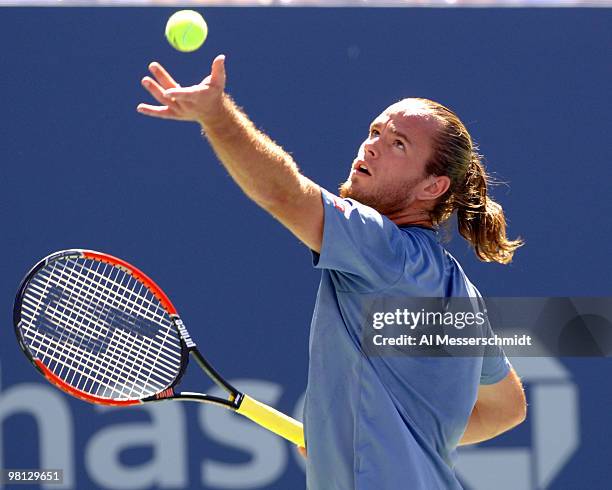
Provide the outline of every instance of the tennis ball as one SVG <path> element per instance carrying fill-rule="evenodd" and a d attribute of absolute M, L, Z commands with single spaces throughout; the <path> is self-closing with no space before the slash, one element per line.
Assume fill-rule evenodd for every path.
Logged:
<path fill-rule="evenodd" d="M 182 10 L 176 12 L 168 19 L 165 30 L 165 35 L 169 43 L 176 49 L 183 52 L 189 52 L 197 50 L 204 42 L 208 33 L 208 27 L 202 15 L 195 11 L 191 10 Z"/>

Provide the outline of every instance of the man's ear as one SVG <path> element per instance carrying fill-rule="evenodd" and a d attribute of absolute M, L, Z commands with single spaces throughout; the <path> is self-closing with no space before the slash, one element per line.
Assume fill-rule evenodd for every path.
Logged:
<path fill-rule="evenodd" d="M 421 184 L 420 189 L 417 193 L 416 197 L 420 200 L 428 201 L 429 200 L 434 200 L 446 193 L 450 186 L 451 182 L 449 176 L 443 176 L 429 175 Z"/>

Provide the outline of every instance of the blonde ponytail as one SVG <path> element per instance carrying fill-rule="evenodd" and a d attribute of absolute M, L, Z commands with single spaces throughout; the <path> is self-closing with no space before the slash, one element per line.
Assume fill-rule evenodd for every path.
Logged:
<path fill-rule="evenodd" d="M 428 99 L 418 99 L 427 106 L 432 113 L 441 123 L 441 127 L 434 139 L 434 153 L 427 165 L 426 173 L 436 175 L 445 175 L 451 178 L 450 188 L 439 200 L 430 214 L 433 222 L 439 224 L 445 221 L 456 211 L 459 233 L 470 243 L 479 259 L 488 262 L 492 261 L 504 264 L 511 262 L 515 251 L 525 242 L 519 238 L 512 240 L 508 239 L 506 233 L 506 219 L 501 205 L 494 201 L 488 192 L 489 177 L 466 128 L 456 115 L 449 109 Z"/>

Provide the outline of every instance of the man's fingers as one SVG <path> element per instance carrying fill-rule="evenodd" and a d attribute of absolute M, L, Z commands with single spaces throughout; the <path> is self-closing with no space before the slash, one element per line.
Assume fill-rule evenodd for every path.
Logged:
<path fill-rule="evenodd" d="M 218 55 L 213 62 L 211 72 L 209 84 L 210 86 L 219 87 L 222 91 L 225 87 L 226 80 L 225 63 L 225 55 Z"/>
<path fill-rule="evenodd" d="M 142 80 L 142 85 L 160 105 L 140 104 L 137 108 L 138 112 L 145 115 L 159 118 L 181 120 L 189 120 L 198 121 L 207 114 L 211 112 L 211 106 L 218 98 L 218 90 L 223 91 L 225 83 L 224 55 L 220 55 L 213 61 L 211 73 L 204 81 L 208 82 L 189 87 L 182 87 L 178 85 L 163 67 L 157 62 L 150 63 L 149 68 L 154 78 L 146 76 Z"/>
<path fill-rule="evenodd" d="M 163 67 L 162 65 L 157 62 L 153 62 L 149 65 L 149 69 L 161 86 L 162 88 L 167 89 L 178 87 L 179 85 Z"/>
<path fill-rule="evenodd" d="M 176 113 L 170 108 L 166 106 L 155 106 L 147 104 L 139 104 L 137 107 L 137 111 L 142 114 L 149 116 L 166 119 L 178 119 Z"/>
<path fill-rule="evenodd" d="M 144 77 L 141 82 L 143 86 L 160 104 L 165 105 L 168 103 L 169 99 L 165 95 L 165 91 L 156 81 L 149 77 Z"/>

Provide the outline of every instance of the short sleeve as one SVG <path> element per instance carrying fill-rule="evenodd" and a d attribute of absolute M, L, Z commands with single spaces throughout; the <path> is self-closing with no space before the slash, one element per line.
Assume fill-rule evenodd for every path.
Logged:
<path fill-rule="evenodd" d="M 511 365 L 504 352 L 500 346 L 488 346 L 483 357 L 483 360 L 480 379 L 480 384 L 485 385 L 494 384 L 504 379 L 510 371 Z"/>
<path fill-rule="evenodd" d="M 403 273 L 406 256 L 407 238 L 395 224 L 372 208 L 363 205 L 351 199 L 342 199 L 321 188 L 324 211 L 324 224 L 323 239 L 320 254 L 314 254 L 314 264 L 317 268 L 337 271 L 353 281 L 355 287 L 370 290 L 380 289 L 396 282 Z"/>

